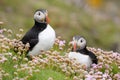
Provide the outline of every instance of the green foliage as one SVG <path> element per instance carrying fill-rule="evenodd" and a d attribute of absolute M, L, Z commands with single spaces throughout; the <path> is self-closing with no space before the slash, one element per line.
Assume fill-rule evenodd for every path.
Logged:
<path fill-rule="evenodd" d="M 120 70 L 118 65 L 114 63 L 111 64 L 112 68 L 112 72 L 113 74 L 120 73 Z"/>
<path fill-rule="evenodd" d="M 10 75 L 6 77 L 5 75 L 3 78 L 3 80 L 11 80 L 16 77 L 20 78 L 24 78 L 26 76 L 30 74 L 28 70 L 20 71 L 19 73 L 18 68 L 21 68 L 21 64 L 28 64 L 28 61 L 25 61 L 23 60 L 25 57 L 21 59 L 20 57 L 17 57 L 18 60 L 14 61 L 13 60 L 12 58 L 16 56 L 17 56 L 19 55 L 15 55 L 13 56 L 7 56 L 7 58 L 8 60 L 4 63 L 0 65 L 0 68 L 4 70 L 5 72 L 9 74 Z M 57 71 L 55 70 L 57 69 L 53 69 L 51 65 L 51 67 L 47 67 L 43 69 L 38 69 L 41 70 L 36 73 L 37 72 L 33 72 L 32 76 L 27 79 L 28 80 L 48 80 L 49 77 L 51 77 L 56 80 L 64 80 L 66 76 L 61 72 Z M 18 65 L 18 67 L 16 68 L 13 67 L 16 65 Z M 36 69 L 38 68 L 35 66 L 33 66 L 37 68 L 34 69 Z M 14 73 L 17 72 L 17 74 Z"/>
<path fill-rule="evenodd" d="M 60 72 L 58 72 L 49 68 L 50 69 L 46 69 L 40 70 L 40 72 L 39 73 L 35 73 L 31 79 L 29 80 L 48 80 L 49 76 L 50 77 L 54 78 L 52 79 L 55 80 L 53 79 L 58 80 L 64 80 L 65 79 L 65 75 Z"/>
<path fill-rule="evenodd" d="M 0 79 L 5 80 L 22 80 L 20 79 L 27 80 L 73 80 L 86 79 L 92 76 L 96 76 L 95 79 L 101 78 L 102 79 L 115 79 L 117 80 L 119 77 L 120 68 L 119 67 L 120 56 L 119 53 L 109 52 L 98 49 L 88 47 L 88 49 L 92 51 L 97 56 L 98 60 L 98 64 L 93 64 L 90 69 L 86 69 L 85 65 L 83 65 L 79 63 L 74 59 L 73 60 L 68 57 L 68 53 L 70 52 L 72 47 L 71 46 L 69 42 L 67 42 L 64 40 L 59 36 L 56 38 L 55 43 L 55 44 L 51 50 L 47 51 L 42 51 L 40 55 L 34 56 L 30 56 L 31 60 L 30 61 L 27 57 L 26 59 L 27 50 L 29 49 L 29 44 L 22 44 L 21 40 L 20 42 L 19 40 L 23 31 L 24 30 L 20 29 L 18 31 L 18 35 L 16 35 L 9 29 L 4 29 L 6 28 L 2 29 L 1 28 L 0 41 Z M 14 37 L 11 35 L 15 35 Z"/>

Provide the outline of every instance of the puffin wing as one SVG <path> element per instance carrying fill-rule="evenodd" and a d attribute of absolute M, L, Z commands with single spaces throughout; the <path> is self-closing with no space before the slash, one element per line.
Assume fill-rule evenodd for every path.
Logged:
<path fill-rule="evenodd" d="M 29 42 L 30 46 L 30 50 L 32 50 L 34 46 L 38 43 L 38 39 L 31 39 Z"/>
<path fill-rule="evenodd" d="M 34 46 L 38 43 L 38 38 L 34 35 L 38 35 L 32 28 L 31 30 L 27 32 L 23 38 L 20 40 L 24 43 L 23 44 L 29 43 L 30 45 L 29 51 L 30 50 L 32 50 Z"/>
<path fill-rule="evenodd" d="M 31 30 L 27 32 L 21 40 L 23 43 L 23 44 L 30 43 L 28 42 L 32 39 L 32 35 L 29 33 L 33 32 Z"/>
<path fill-rule="evenodd" d="M 95 54 L 89 51 L 88 53 L 93 62 L 93 63 L 97 64 L 98 60 Z"/>

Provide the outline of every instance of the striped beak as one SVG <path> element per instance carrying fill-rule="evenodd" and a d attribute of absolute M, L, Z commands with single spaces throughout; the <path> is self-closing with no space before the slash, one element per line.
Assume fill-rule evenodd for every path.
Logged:
<path fill-rule="evenodd" d="M 73 45 L 73 51 L 76 51 L 77 47 L 76 42 L 74 42 Z"/>
<path fill-rule="evenodd" d="M 48 25 L 50 23 L 50 19 L 47 15 L 46 17 L 46 21 Z"/>

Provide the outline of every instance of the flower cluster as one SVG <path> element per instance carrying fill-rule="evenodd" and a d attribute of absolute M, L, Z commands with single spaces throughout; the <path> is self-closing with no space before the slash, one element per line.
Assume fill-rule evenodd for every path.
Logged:
<path fill-rule="evenodd" d="M 66 41 L 61 39 L 61 38 L 62 37 L 58 36 L 55 41 L 56 48 L 57 47 L 59 50 L 63 50 L 65 46 Z"/>
<path fill-rule="evenodd" d="M 12 34 L 12 30 L 2 29 L 2 31 L 0 34 L 0 73 L 0 80 L 5 79 L 6 79 L 6 77 L 10 78 L 13 80 L 28 80 L 34 77 L 34 74 L 36 74 L 45 69 L 51 69 L 55 71 L 59 72 L 65 75 L 65 80 L 70 80 L 68 79 L 75 80 L 113 80 L 120 80 L 120 54 L 116 52 L 108 51 L 104 51 L 100 49 L 90 48 L 92 47 L 86 47 L 91 51 L 97 56 L 98 60 L 98 64 L 92 64 L 90 69 L 86 69 L 84 65 L 82 65 L 79 63 L 77 63 L 75 59 L 72 59 L 72 60 L 68 58 L 68 52 L 71 48 L 66 49 L 68 50 L 64 50 L 66 44 L 65 40 L 62 40 L 61 37 L 59 37 L 57 38 L 54 46 L 53 49 L 52 49 L 48 51 L 42 51 L 42 53 L 40 55 L 36 56 L 32 56 L 32 60 L 27 60 L 29 59 L 25 57 L 26 52 L 29 48 L 29 44 L 24 45 L 22 42 L 20 42 L 18 38 L 12 39 L 10 39 L 10 35 L 6 37 L 5 32 L 11 34 Z M 54 78 L 50 76 L 49 76 L 48 80 L 54 80 Z M 9 66 L 9 69 L 6 69 L 5 66 Z M 23 31 L 21 28 L 20 31 Z"/>
<path fill-rule="evenodd" d="M 97 65 L 95 64 L 93 64 L 91 70 L 90 68 L 89 74 L 85 77 L 90 78 L 94 79 L 92 80 L 96 79 L 109 80 L 114 80 L 112 79 L 119 80 L 120 78 L 120 72 L 119 74 L 120 70 L 120 54 L 116 52 L 110 51 L 104 51 L 100 49 L 90 48 L 89 49 L 96 54 L 99 61 Z"/>
<path fill-rule="evenodd" d="M 29 48 L 29 46 L 30 48 L 29 43 L 25 45 L 18 39 L 22 36 L 20 35 L 22 34 L 16 34 L 15 38 L 12 38 L 11 40 L 11 38 L 13 34 L 11 33 L 13 33 L 12 30 L 8 29 L 8 30 L 4 28 L 5 29 L 1 29 L 0 32 L 1 30 L 0 37 L 0 52 L 3 53 L 8 52 L 12 50 L 13 50 L 20 54 L 22 53 L 26 53 L 26 52 Z M 21 29 L 19 31 L 20 33 L 24 30 Z M 7 35 L 6 36 L 6 34 L 7 34 Z"/>

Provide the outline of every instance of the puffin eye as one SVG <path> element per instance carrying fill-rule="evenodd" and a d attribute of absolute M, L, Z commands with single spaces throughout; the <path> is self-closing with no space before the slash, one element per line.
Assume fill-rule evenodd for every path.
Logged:
<path fill-rule="evenodd" d="M 39 15 L 41 15 L 40 11 L 38 14 Z"/>
<path fill-rule="evenodd" d="M 79 41 L 82 43 L 83 41 L 84 40 Z"/>

